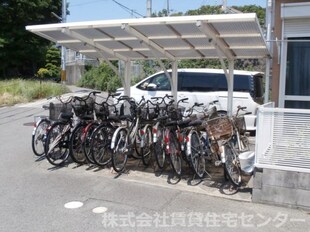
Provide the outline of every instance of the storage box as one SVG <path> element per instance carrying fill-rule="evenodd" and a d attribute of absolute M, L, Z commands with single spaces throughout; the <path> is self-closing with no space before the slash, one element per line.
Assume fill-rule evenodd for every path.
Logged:
<path fill-rule="evenodd" d="M 241 169 L 241 170 L 247 174 L 251 174 L 253 172 L 254 168 L 255 155 L 254 151 L 247 151 L 240 154 L 239 153 L 239 158 Z"/>

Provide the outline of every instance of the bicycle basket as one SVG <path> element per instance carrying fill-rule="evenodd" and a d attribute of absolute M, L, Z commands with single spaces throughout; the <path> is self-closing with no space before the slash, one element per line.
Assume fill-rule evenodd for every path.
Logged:
<path fill-rule="evenodd" d="M 75 114 L 77 117 L 80 117 L 84 115 L 89 115 L 93 114 L 94 109 L 94 105 L 95 101 L 92 97 L 87 98 L 89 99 L 84 99 L 82 100 L 76 99 L 72 102 L 72 106 Z"/>
<path fill-rule="evenodd" d="M 155 119 L 158 115 L 158 114 L 155 108 L 143 108 L 141 111 L 141 118 L 144 120 L 151 120 Z"/>
<path fill-rule="evenodd" d="M 72 112 L 72 108 L 71 104 L 56 103 L 50 102 L 49 111 L 49 116 L 50 120 L 51 120 L 55 121 L 59 119 L 59 115 L 62 113 L 70 113 Z"/>
<path fill-rule="evenodd" d="M 240 134 L 244 134 L 246 130 L 246 125 L 245 121 L 244 116 L 237 116 L 239 117 L 235 117 L 234 120 L 235 125 L 238 130 Z"/>
<path fill-rule="evenodd" d="M 170 107 L 168 110 L 168 115 L 171 120 L 180 120 L 182 119 L 185 108 L 184 107 L 180 108 L 178 108 Z"/>
<path fill-rule="evenodd" d="M 231 121 L 228 116 L 224 116 L 222 117 L 218 117 L 207 121 L 207 132 L 209 137 L 212 137 L 216 139 L 224 139 L 228 138 L 232 135 L 233 131 L 233 129 Z"/>
<path fill-rule="evenodd" d="M 109 115 L 109 109 L 107 105 L 103 104 L 95 104 L 94 108 L 95 112 L 97 118 L 99 118 L 103 119 L 108 117 Z"/>

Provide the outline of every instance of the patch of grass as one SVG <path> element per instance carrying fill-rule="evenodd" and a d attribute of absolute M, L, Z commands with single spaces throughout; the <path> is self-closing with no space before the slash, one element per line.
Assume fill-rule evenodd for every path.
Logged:
<path fill-rule="evenodd" d="M 0 81 L 0 106 L 7 105 L 13 105 L 19 103 L 23 103 L 32 101 L 37 99 L 44 98 L 51 96 L 57 96 L 69 92 L 69 90 L 66 86 L 59 84 L 51 82 L 27 80 L 17 79 L 13 79 L 6 81 Z"/>

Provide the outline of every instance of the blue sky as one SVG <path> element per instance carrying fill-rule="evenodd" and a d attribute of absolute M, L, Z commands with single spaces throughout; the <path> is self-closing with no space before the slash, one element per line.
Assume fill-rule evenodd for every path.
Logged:
<path fill-rule="evenodd" d="M 115 19 L 134 18 L 144 16 L 146 15 L 146 0 L 115 0 L 125 6 L 130 10 L 126 10 L 111 0 L 67 0 L 69 7 L 70 15 L 67 16 L 67 22 L 76 22 L 83 21 L 102 20 Z M 185 12 L 192 9 L 197 9 L 203 5 L 218 5 L 222 4 L 222 0 L 169 0 L 169 7 L 171 12 Z M 256 5 L 266 7 L 266 0 L 227 0 L 227 5 L 229 6 Z M 167 8 L 167 0 L 152 0 L 152 11 L 157 12 Z M 131 15 L 130 9 L 138 13 L 138 14 Z"/>

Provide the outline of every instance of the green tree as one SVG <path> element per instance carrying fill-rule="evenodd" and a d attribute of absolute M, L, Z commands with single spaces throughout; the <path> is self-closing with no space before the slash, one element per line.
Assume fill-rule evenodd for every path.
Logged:
<path fill-rule="evenodd" d="M 46 51 L 50 42 L 47 40 L 39 37 L 25 30 L 25 26 L 38 24 L 53 23 L 59 22 L 60 20 L 51 15 L 51 12 L 55 12 L 56 14 L 61 15 L 61 0 L 0 0 L 0 20 L 1 24 L 0 33 L 0 76 L 4 77 L 17 76 L 33 76 L 36 72 L 38 67 L 42 67 L 44 64 Z"/>
<path fill-rule="evenodd" d="M 59 79 L 60 77 L 60 70 L 61 72 L 60 63 L 60 58 L 61 54 L 59 49 L 54 46 L 50 46 L 47 51 L 46 53 L 45 66 L 44 68 L 40 68 L 38 72 L 37 71 L 37 76 L 41 78 L 54 78 Z"/>

